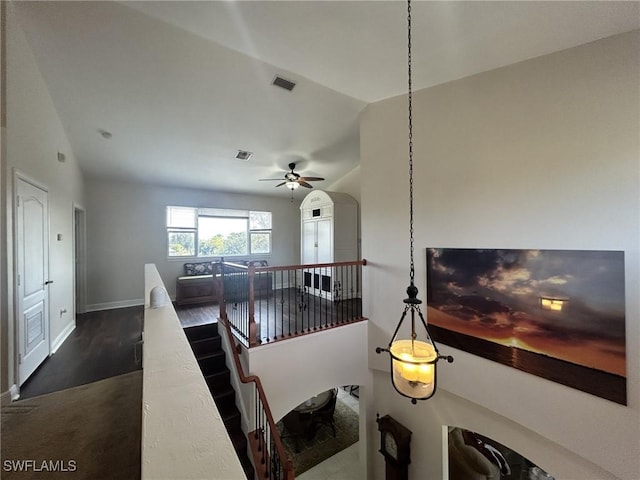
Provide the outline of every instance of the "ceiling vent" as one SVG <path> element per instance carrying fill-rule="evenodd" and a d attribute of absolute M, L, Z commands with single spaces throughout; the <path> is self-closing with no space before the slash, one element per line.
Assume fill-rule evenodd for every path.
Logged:
<path fill-rule="evenodd" d="M 276 76 L 273 81 L 272 84 L 279 87 L 289 91 L 292 91 L 295 86 L 297 84 L 293 82 L 283 78 L 284 77 Z"/>
<path fill-rule="evenodd" d="M 235 158 L 240 160 L 247 161 L 250 159 L 253 154 L 254 153 L 242 150 L 238 150 L 237 154 L 236 154 Z"/>

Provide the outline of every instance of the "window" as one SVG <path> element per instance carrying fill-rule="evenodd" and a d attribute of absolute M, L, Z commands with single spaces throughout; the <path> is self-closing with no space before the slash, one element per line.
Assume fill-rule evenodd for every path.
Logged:
<path fill-rule="evenodd" d="M 167 206 L 167 217 L 168 257 L 198 257 L 227 256 L 271 253 L 271 240 L 272 218 L 271 212 L 207 208 L 197 208 L 173 206 Z"/>

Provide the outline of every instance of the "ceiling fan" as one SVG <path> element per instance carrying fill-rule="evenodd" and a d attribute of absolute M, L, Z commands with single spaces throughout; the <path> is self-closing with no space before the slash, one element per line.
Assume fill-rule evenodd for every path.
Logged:
<path fill-rule="evenodd" d="M 286 185 L 290 190 L 294 190 L 301 186 L 308 188 L 314 188 L 309 182 L 314 181 L 322 181 L 326 179 L 319 177 L 304 177 L 294 171 L 295 167 L 295 163 L 289 163 L 288 168 L 289 167 L 290 171 L 285 174 L 283 178 L 273 179 L 261 179 L 258 181 L 281 181 L 281 183 L 277 184 L 276 187 Z"/>

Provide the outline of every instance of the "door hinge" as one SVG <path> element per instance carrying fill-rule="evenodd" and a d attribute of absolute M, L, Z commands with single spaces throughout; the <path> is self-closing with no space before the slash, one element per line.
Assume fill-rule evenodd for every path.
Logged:
<path fill-rule="evenodd" d="M 20 352 L 19 354 L 19 364 L 23 363 L 22 362 L 22 356 Z"/>
<path fill-rule="evenodd" d="M 19 273 L 17 276 L 17 285 L 20 286 L 21 284 L 21 276 Z"/>
<path fill-rule="evenodd" d="M 19 207 L 20 205 L 20 196 L 18 196 L 16 197 L 17 203 L 17 205 L 15 206 Z"/>

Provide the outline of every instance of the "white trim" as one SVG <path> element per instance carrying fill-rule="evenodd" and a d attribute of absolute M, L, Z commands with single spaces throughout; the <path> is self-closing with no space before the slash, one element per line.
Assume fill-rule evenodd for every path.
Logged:
<path fill-rule="evenodd" d="M 72 207 L 72 226 L 73 230 L 72 241 L 72 245 L 75 264 L 73 275 L 74 287 L 73 291 L 74 297 L 74 301 L 73 306 L 74 310 L 73 315 L 85 312 L 87 295 L 86 254 L 87 243 L 86 238 L 86 209 L 80 204 L 73 202 Z M 77 225 L 76 219 L 79 215 L 81 219 L 81 225 Z"/>
<path fill-rule="evenodd" d="M 13 401 L 17 400 L 20 397 L 19 388 L 15 383 L 10 388 L 10 389 L 2 393 L 0 397 L 0 404 L 3 406 L 8 404 Z"/>
<path fill-rule="evenodd" d="M 109 302 L 94 304 L 86 305 L 86 312 L 89 312 L 122 308 L 137 306 L 145 305 L 145 299 L 133 299 L 131 300 L 120 301 L 114 302 Z"/>
<path fill-rule="evenodd" d="M 442 449 L 442 465 L 443 479 L 449 479 L 449 448 L 443 448 Z M 443 447 L 449 447 L 449 425 L 442 425 L 442 443 Z"/>
<path fill-rule="evenodd" d="M 76 328 L 76 324 L 75 320 L 71 320 L 67 325 L 51 344 L 51 348 L 50 355 L 55 354 L 58 349 L 75 329 Z"/>
<path fill-rule="evenodd" d="M 10 392 L 12 402 L 13 401 L 18 400 L 20 396 L 20 390 L 18 385 L 14 384 L 10 387 L 9 393 Z"/>
<path fill-rule="evenodd" d="M 19 179 L 25 181 L 33 186 L 49 193 L 49 188 L 44 184 L 36 180 L 32 177 L 24 173 L 20 170 L 14 167 L 13 169 L 14 177 L 14 201 L 15 199 L 15 194 L 16 188 L 15 190 L 16 180 Z"/>

